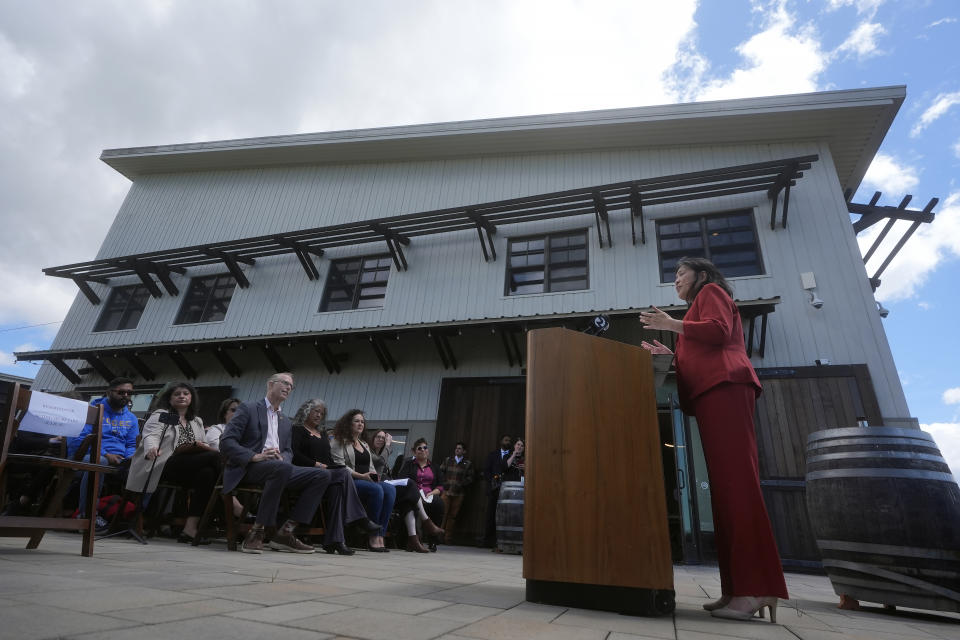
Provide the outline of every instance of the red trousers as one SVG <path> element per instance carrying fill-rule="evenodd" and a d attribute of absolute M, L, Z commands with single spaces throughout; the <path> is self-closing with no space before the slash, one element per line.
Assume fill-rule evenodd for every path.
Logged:
<path fill-rule="evenodd" d="M 715 535 L 723 596 L 774 596 L 786 599 L 788 595 L 779 556 L 759 483 L 757 448 L 754 426 L 755 389 L 752 385 L 727 383 L 714 387 L 695 399 L 694 407 L 710 479 Z"/>

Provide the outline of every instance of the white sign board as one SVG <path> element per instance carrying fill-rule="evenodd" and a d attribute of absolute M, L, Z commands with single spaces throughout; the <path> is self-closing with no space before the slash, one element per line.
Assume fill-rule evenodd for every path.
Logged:
<path fill-rule="evenodd" d="M 20 423 L 20 430 L 46 434 L 68 436 L 77 436 L 86 422 L 88 407 L 86 402 L 40 392 L 32 392 L 30 400 L 30 404 Z"/>

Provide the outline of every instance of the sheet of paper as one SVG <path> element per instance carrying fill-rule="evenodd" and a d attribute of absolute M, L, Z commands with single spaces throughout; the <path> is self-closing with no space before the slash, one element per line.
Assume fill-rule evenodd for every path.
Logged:
<path fill-rule="evenodd" d="M 408 478 L 402 478 L 395 480 L 386 480 L 383 482 L 396 486 L 404 486 L 408 483 Z"/>
<path fill-rule="evenodd" d="M 32 392 L 30 403 L 20 423 L 20 430 L 45 434 L 67 436 L 77 436 L 85 425 L 88 408 L 87 402 L 40 392 Z"/>

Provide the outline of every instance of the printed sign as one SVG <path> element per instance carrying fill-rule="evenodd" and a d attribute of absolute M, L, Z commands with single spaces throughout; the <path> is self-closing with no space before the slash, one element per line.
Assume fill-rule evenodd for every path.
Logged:
<path fill-rule="evenodd" d="M 32 392 L 30 400 L 30 404 L 20 423 L 20 430 L 46 434 L 68 436 L 75 436 L 79 434 L 86 422 L 88 407 L 86 402 L 40 392 Z"/>

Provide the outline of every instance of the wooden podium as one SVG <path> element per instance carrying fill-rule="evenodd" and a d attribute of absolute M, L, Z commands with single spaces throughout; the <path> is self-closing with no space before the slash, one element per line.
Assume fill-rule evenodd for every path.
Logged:
<path fill-rule="evenodd" d="M 532 330 L 528 335 L 523 569 L 527 601 L 643 615 L 667 614 L 674 610 L 675 598 L 652 361 L 650 353 L 639 347 L 558 328 Z"/>

